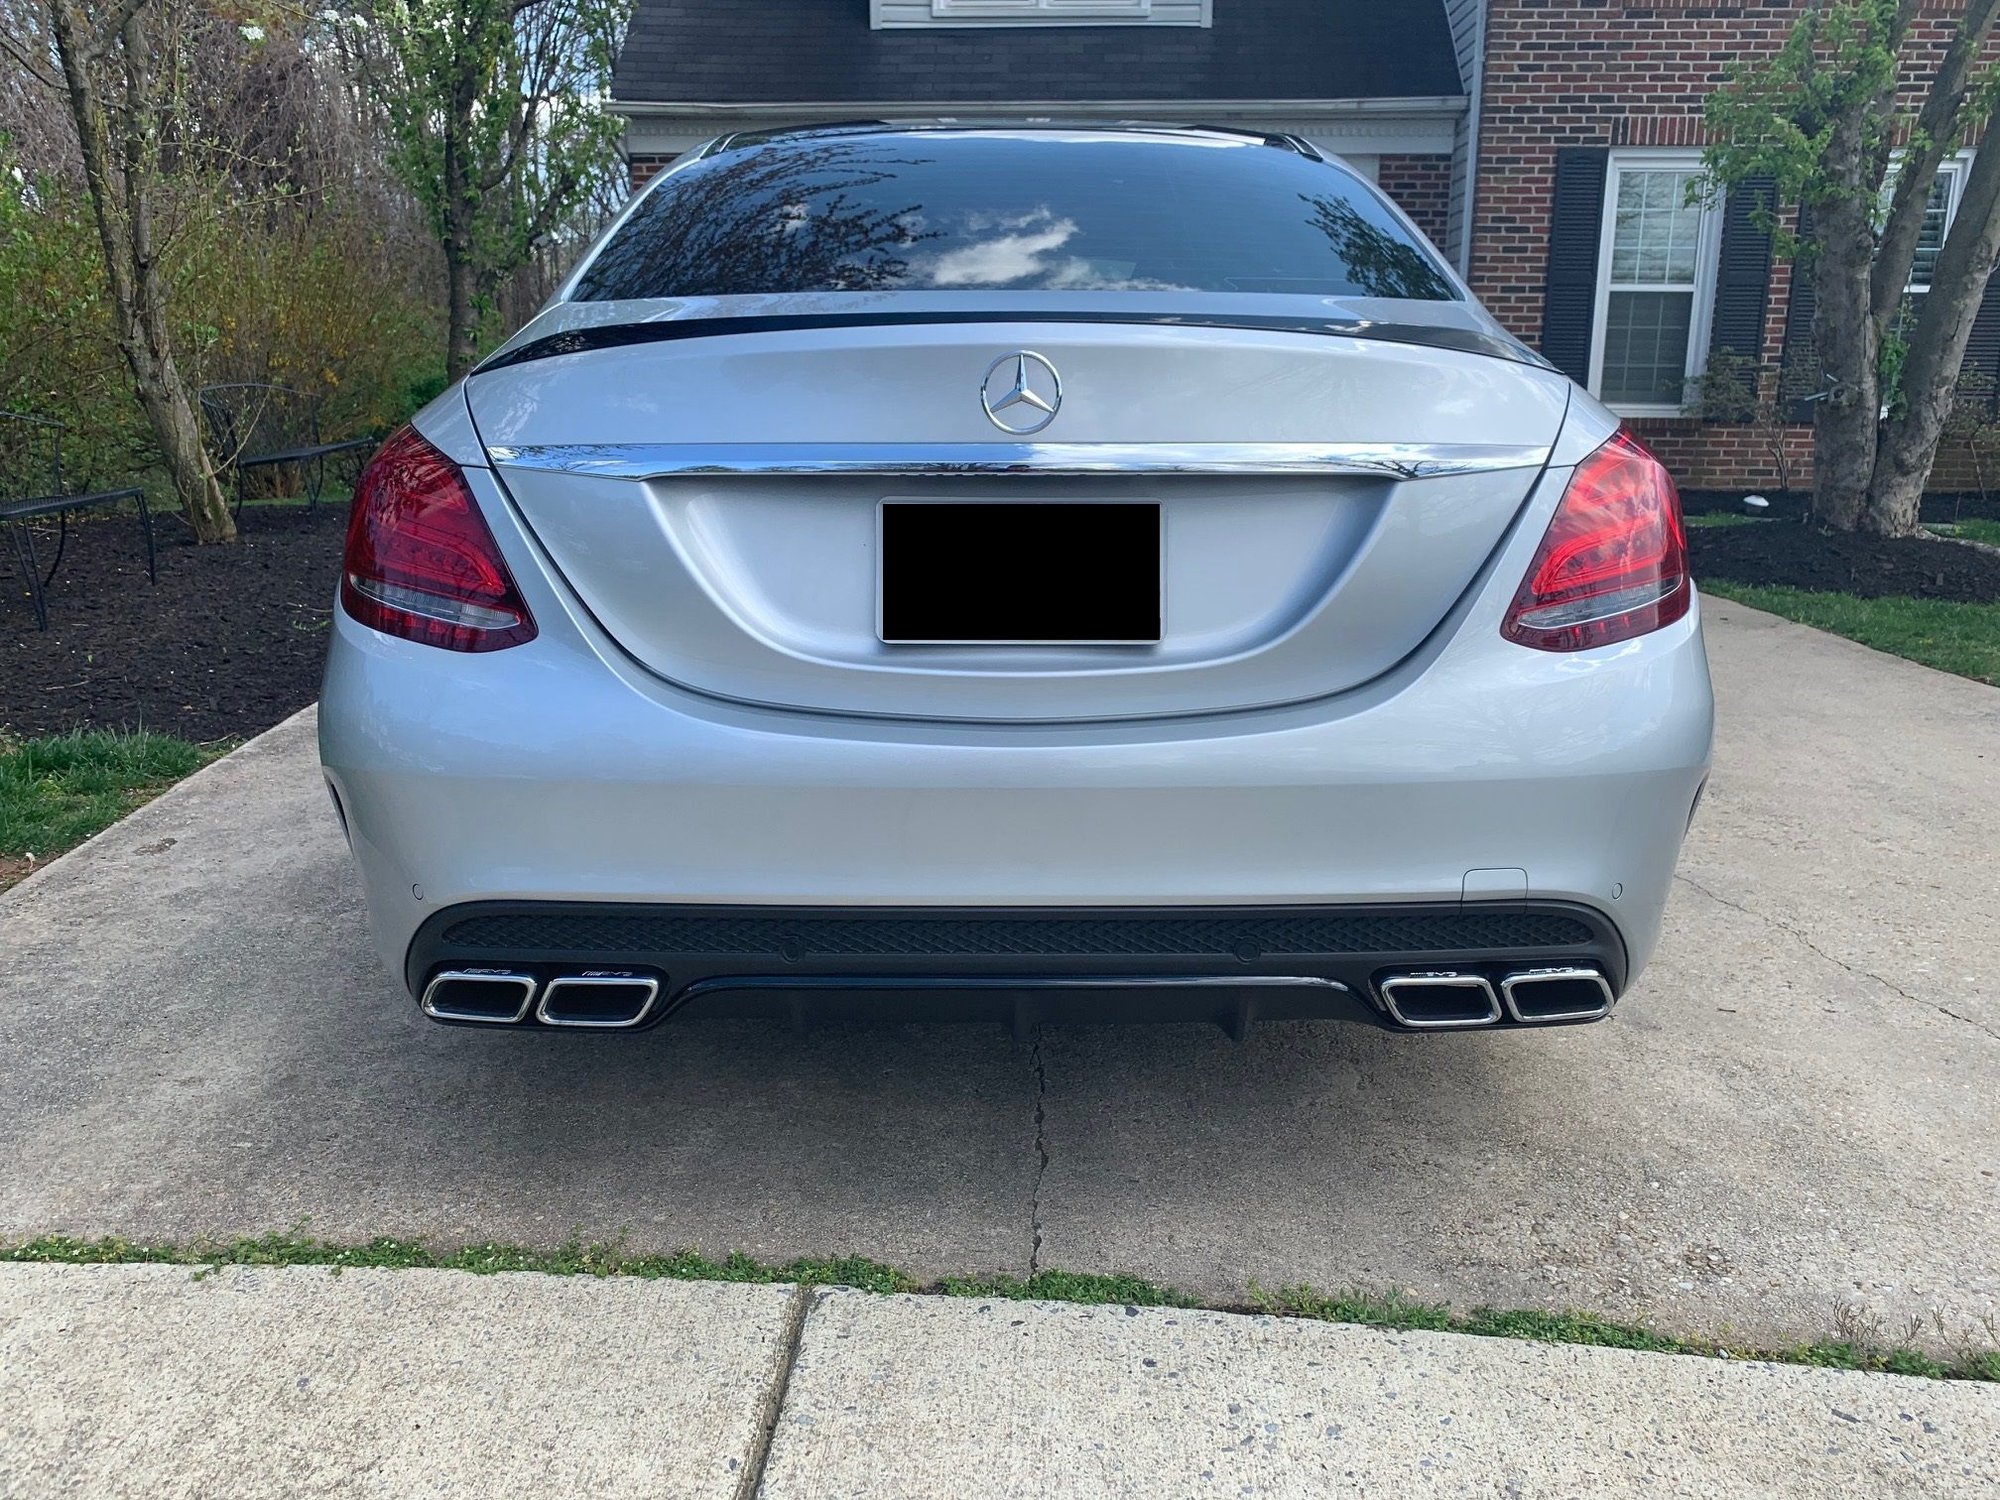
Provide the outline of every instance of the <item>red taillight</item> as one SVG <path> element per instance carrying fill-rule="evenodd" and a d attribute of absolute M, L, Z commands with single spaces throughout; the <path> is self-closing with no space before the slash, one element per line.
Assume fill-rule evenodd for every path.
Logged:
<path fill-rule="evenodd" d="M 1569 652 L 1623 641 L 1664 627 L 1687 614 L 1691 595 L 1679 498 L 1673 480 L 1656 458 L 1627 433 L 1619 432 L 1577 466 L 1502 626 L 1502 635 L 1515 643 L 1542 650 Z"/>
<path fill-rule="evenodd" d="M 360 623 L 389 634 L 450 650 L 483 653 L 533 640 L 537 629 L 458 466 L 407 425 L 391 436 L 366 467 L 357 486 L 345 546 L 341 598 L 345 611 Z"/>

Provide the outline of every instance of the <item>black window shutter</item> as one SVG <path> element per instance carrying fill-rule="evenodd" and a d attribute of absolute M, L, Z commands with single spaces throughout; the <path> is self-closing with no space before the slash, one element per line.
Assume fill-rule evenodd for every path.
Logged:
<path fill-rule="evenodd" d="M 1601 148 L 1567 148 L 1557 151 L 1540 348 L 1544 357 L 1575 381 L 1587 383 L 1592 356 L 1598 268 L 1609 152 Z"/>
<path fill-rule="evenodd" d="M 1974 320 L 1961 366 L 1962 372 L 1976 372 L 1992 384 L 1985 388 L 1990 399 L 1992 392 L 2000 389 L 2000 272 L 1996 272 L 1988 281 L 1979 309 Z"/>
<path fill-rule="evenodd" d="M 1772 258 L 1772 236 L 1759 222 L 1759 211 L 1769 212 L 1774 201 L 1774 185 L 1770 177 L 1751 179 L 1728 193 L 1724 208 L 1710 348 L 1761 363 L 1764 325 L 1768 305 Z"/>
<path fill-rule="evenodd" d="M 1811 260 L 1806 251 L 1812 232 L 1812 209 L 1802 205 L 1796 230 L 1801 252 L 1794 257 L 1781 363 L 1783 387 L 1792 400 L 1789 415 L 1793 421 L 1812 421 L 1812 404 L 1803 398 L 1814 393 L 1820 384 L 1814 374 L 1816 363 L 1813 329 L 1817 298 Z"/>

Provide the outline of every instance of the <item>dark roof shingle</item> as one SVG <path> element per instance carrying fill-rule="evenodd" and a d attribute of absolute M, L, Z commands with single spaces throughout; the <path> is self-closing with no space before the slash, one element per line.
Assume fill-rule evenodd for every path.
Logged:
<path fill-rule="evenodd" d="M 639 0 L 613 75 L 612 94 L 616 100 L 697 103 L 911 102 L 1385 98 L 1457 95 L 1461 90 L 1442 0 L 1214 0 L 1214 26 L 964 27 L 870 29 L 868 0 Z"/>

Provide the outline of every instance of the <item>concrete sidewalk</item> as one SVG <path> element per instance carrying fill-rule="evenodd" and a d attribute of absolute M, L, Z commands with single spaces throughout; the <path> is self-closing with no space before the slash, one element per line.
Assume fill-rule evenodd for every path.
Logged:
<path fill-rule="evenodd" d="M 894 1497 L 1425 1496 L 1990 1496 L 2000 1467 L 2000 1388 L 1438 1334 L 1405 1334 L 1229 1314 L 910 1297 L 783 1287 L 411 1271 L 0 1265 L 0 1493 L 10 1497 L 456 1496 L 735 1497 Z"/>

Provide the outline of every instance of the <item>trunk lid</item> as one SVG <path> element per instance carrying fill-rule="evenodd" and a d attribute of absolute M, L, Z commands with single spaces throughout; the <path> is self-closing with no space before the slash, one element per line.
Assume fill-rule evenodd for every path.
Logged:
<path fill-rule="evenodd" d="M 1528 496 L 1567 409 L 1567 382 L 1537 366 L 1458 349 L 1275 329 L 996 318 L 989 322 L 731 321 L 729 332 L 652 338 L 501 364 L 468 382 L 469 409 L 504 488 L 567 582 L 609 636 L 650 671 L 697 691 L 781 708 L 931 719 L 1061 721 L 1239 710 L 1338 693 L 1382 674 L 1418 647 L 1462 595 Z M 1157 502 L 1161 521 L 1162 638 L 1146 646 L 885 645 L 878 632 L 878 510 L 885 501 Z M 1039 432 L 1009 434 L 988 418 L 981 389 L 989 370 L 1030 350 L 1061 375 L 1058 409 Z"/>

